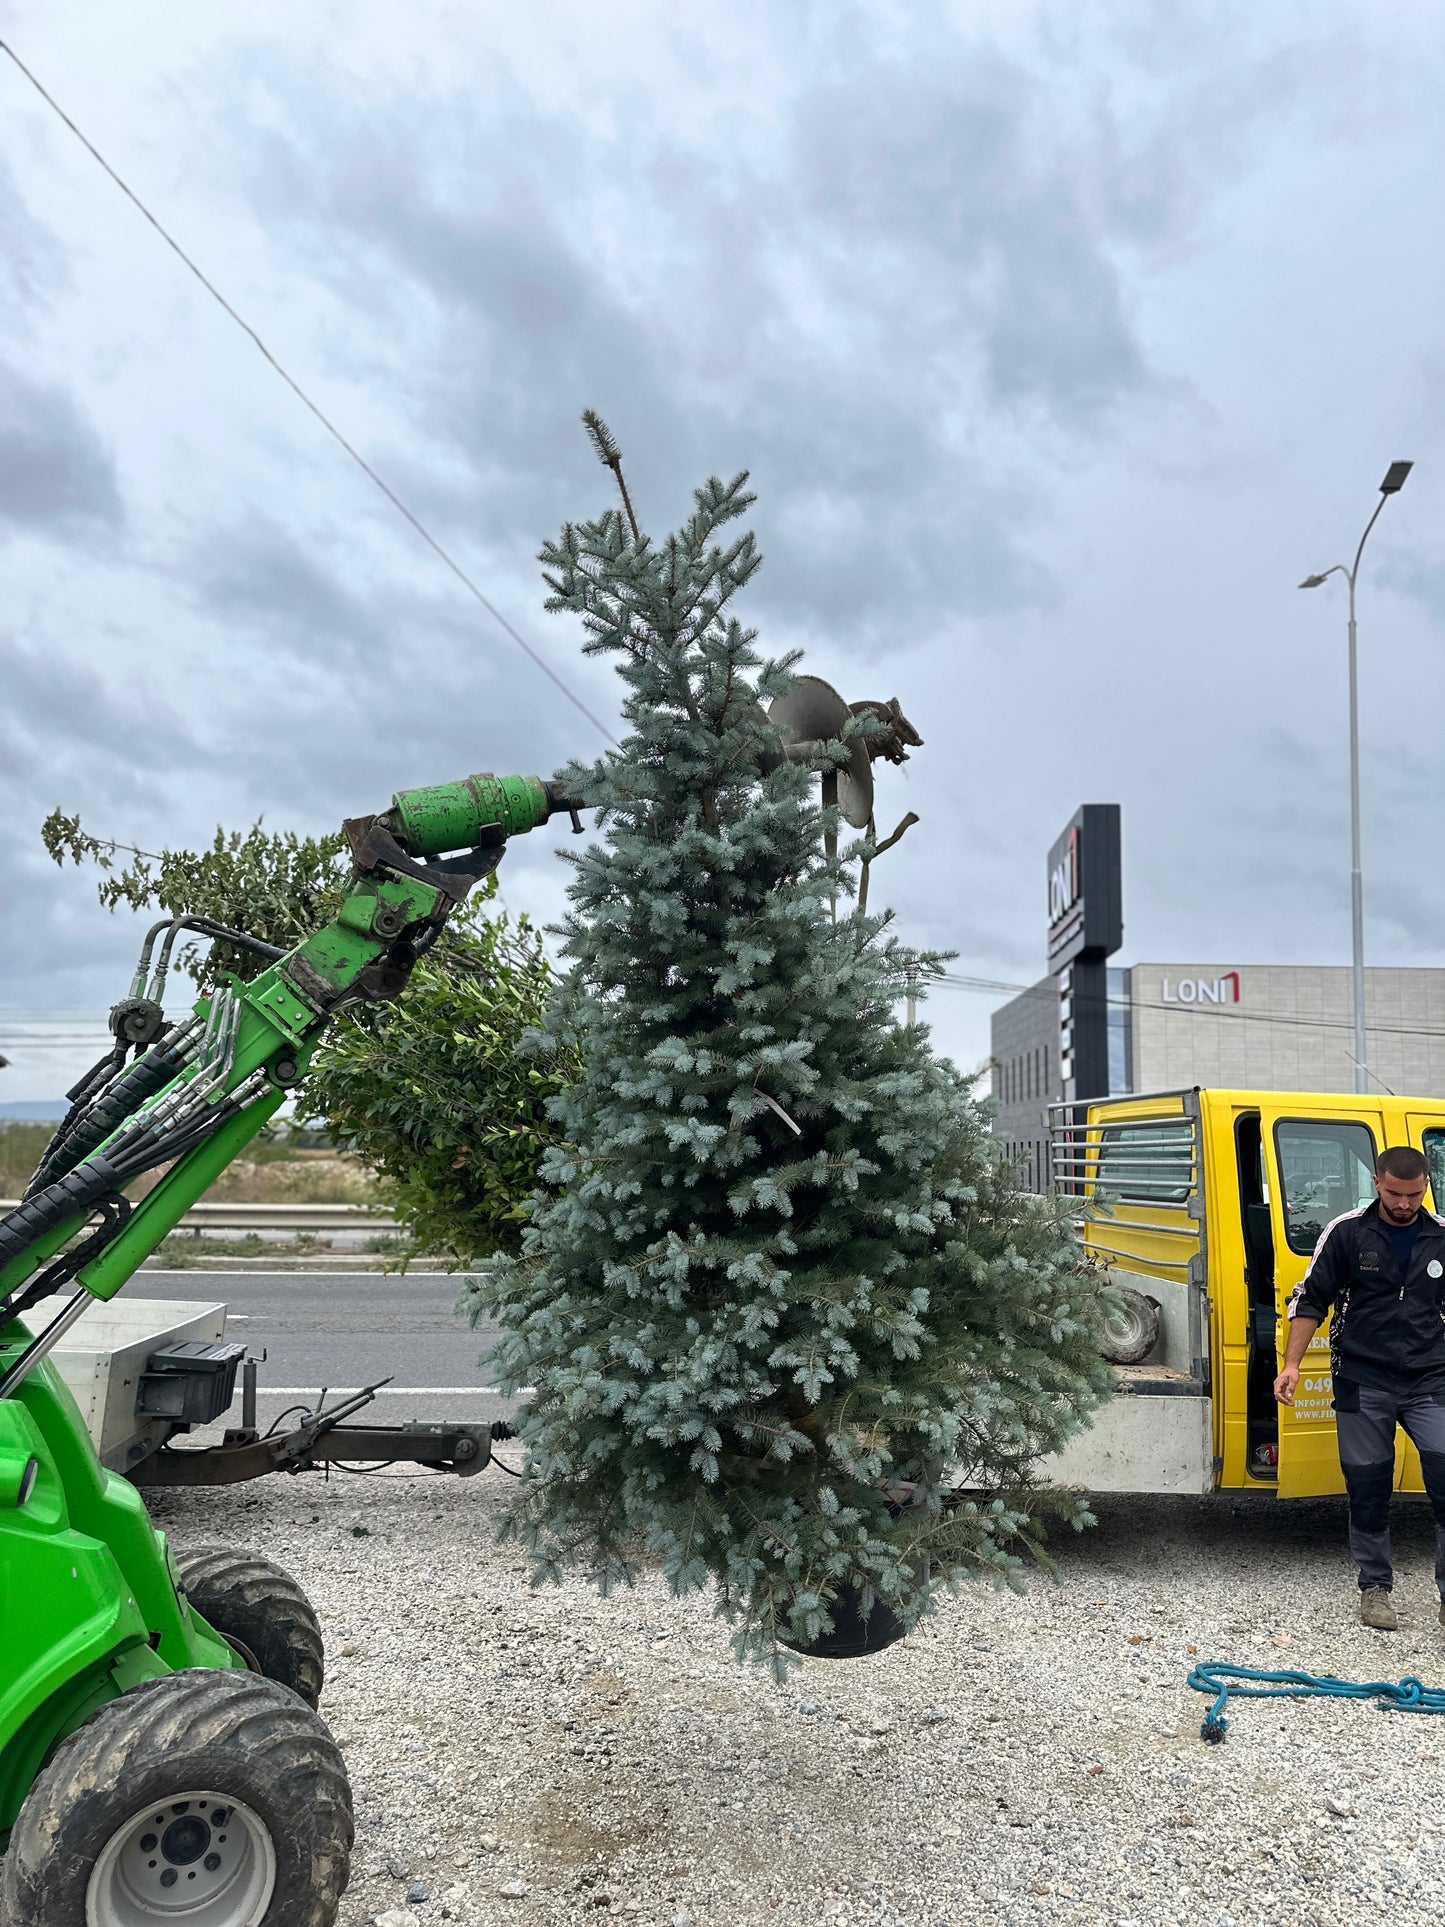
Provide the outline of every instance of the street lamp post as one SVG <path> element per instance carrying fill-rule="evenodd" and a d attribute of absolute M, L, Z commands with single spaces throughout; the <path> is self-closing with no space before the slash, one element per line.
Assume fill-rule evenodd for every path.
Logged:
<path fill-rule="evenodd" d="M 1320 587 L 1333 573 L 1344 575 L 1348 585 L 1348 656 L 1352 867 L 1351 876 L 1355 1086 L 1357 1093 L 1368 1090 L 1365 996 L 1358 734 L 1356 590 L 1357 578 L 1366 541 L 1389 496 L 1399 492 L 1414 464 L 1409 461 L 1393 461 L 1380 486 L 1380 498 L 1362 534 L 1352 567 L 1338 565 L 1306 577 L 1299 585 L 1300 589 Z"/>

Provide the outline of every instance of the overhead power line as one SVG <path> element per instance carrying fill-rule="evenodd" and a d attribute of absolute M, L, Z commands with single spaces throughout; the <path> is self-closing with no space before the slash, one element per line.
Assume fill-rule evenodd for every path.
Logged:
<path fill-rule="evenodd" d="M 284 367 L 257 333 L 109 162 L 6 41 L 0 39 L 0 47 L 23 76 L 232 321 L 244 332 L 264 359 L 327 432 L 395 508 L 466 590 L 580 713 L 611 743 L 617 741 L 613 734 L 488 597 L 419 518 Z"/>
<path fill-rule="evenodd" d="M 1189 1016 L 1227 1023 L 1248 1023 L 1319 1030 L 1341 1030 L 1353 1034 L 1354 1027 L 1352 1019 L 1315 1019 L 1241 1010 L 1237 1007 L 1170 1003 L 1153 1000 L 1106 996 L 1101 999 L 1086 992 L 1073 992 L 1075 1007 L 1097 1009 L 1101 1004 L 1110 1009 L 1160 1011 L 1172 1016 Z M 945 972 L 934 978 L 919 979 L 923 987 L 933 981 L 946 988 L 1031 993 L 1043 998 L 1055 995 L 1052 984 L 1011 984 Z M 1378 1036 L 1445 1037 L 1445 1030 L 1423 1026 L 1389 1025 L 1369 1022 L 1366 1029 Z"/>
<path fill-rule="evenodd" d="M 107 1033 L 98 1031 L 81 1035 L 63 1035 L 52 1038 L 35 1038 L 0 1032 L 0 1052 L 11 1059 L 82 1055 L 94 1060 L 114 1048 L 115 1039 Z"/>
<path fill-rule="evenodd" d="M 938 981 L 948 986 L 986 992 L 1006 992 L 1016 994 L 1028 991 L 1038 991 L 1039 987 L 948 972 L 943 972 L 936 978 L 928 981 Z"/>

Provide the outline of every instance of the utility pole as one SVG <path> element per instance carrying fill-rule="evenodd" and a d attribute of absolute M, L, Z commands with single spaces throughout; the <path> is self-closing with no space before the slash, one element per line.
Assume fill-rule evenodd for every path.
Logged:
<path fill-rule="evenodd" d="M 1356 585 L 1365 543 L 1389 496 L 1399 492 L 1414 464 L 1409 461 L 1394 461 L 1380 485 L 1380 499 L 1363 532 L 1351 568 L 1340 564 L 1305 578 L 1299 588 L 1316 588 L 1337 572 L 1345 576 L 1348 586 L 1348 660 L 1352 868 L 1351 872 L 1355 1090 L 1364 1093 L 1369 1087 L 1366 1032 L 1358 727 Z"/>

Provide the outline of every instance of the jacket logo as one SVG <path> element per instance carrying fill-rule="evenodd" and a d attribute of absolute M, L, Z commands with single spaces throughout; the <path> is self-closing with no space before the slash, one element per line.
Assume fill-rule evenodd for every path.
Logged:
<path fill-rule="evenodd" d="M 1378 1271 L 1380 1267 L 1380 1261 L 1378 1253 L 1370 1250 L 1363 1250 L 1358 1255 L 1359 1268 L 1363 1271 Z"/>

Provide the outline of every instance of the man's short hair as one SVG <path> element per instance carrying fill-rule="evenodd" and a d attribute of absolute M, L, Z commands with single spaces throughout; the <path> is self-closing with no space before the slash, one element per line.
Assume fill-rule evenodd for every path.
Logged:
<path fill-rule="evenodd" d="M 1377 1177 L 1387 1175 L 1401 1182 L 1412 1182 L 1428 1178 L 1429 1168 L 1426 1158 L 1419 1150 L 1408 1146 L 1391 1146 L 1381 1152 L 1376 1161 L 1375 1171 Z"/>

